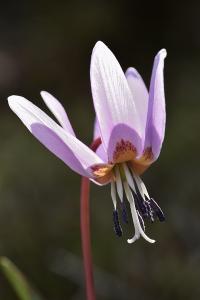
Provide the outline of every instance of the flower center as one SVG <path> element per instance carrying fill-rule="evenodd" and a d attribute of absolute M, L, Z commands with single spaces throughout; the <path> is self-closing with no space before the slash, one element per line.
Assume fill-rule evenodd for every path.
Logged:
<path fill-rule="evenodd" d="M 143 182 L 139 176 L 135 174 L 133 170 L 129 168 L 128 163 L 122 163 L 116 165 L 113 170 L 115 177 L 115 181 L 111 181 L 111 195 L 114 207 L 113 215 L 114 227 L 115 231 L 118 236 L 122 236 L 122 229 L 120 224 L 119 219 L 117 208 L 117 198 L 119 198 L 121 206 L 122 214 L 122 219 L 124 223 L 128 223 L 127 215 L 126 210 L 124 199 L 124 192 L 129 204 L 132 218 L 135 230 L 135 234 L 132 238 L 127 240 L 129 244 L 136 241 L 141 236 L 150 243 L 154 243 L 155 241 L 147 236 L 145 233 L 144 219 L 150 219 L 153 223 L 156 217 L 160 221 L 164 221 L 165 219 L 164 215 L 161 209 L 152 197 L 151 199 Z"/>

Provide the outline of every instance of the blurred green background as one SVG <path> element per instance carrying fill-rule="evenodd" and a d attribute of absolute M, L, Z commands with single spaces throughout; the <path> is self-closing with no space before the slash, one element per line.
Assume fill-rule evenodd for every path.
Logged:
<path fill-rule="evenodd" d="M 76 300 L 85 299 L 83 285 L 79 223 L 79 200 L 80 178 L 36 141 L 28 132 L 16 116 L 9 110 L 6 98 L 12 94 L 23 95 L 46 111 L 39 94 L 40 90 L 47 90 L 61 100 L 65 107 L 78 137 L 87 144 L 91 143 L 94 114 L 90 89 L 89 72 L 90 56 L 93 47 L 97 40 L 101 40 L 109 46 L 118 59 L 124 70 L 130 66 L 136 67 L 142 75 L 148 87 L 154 55 L 164 46 L 168 52 L 165 68 L 165 84 L 167 108 L 167 122 L 165 142 L 159 160 L 144 174 L 144 180 L 149 191 L 165 211 L 167 219 L 165 223 L 148 224 L 147 229 L 148 234 L 158 241 L 154 246 L 141 239 L 133 245 L 126 244 L 126 238 L 131 236 L 132 230 L 130 226 L 120 240 L 113 232 L 112 215 L 112 203 L 110 197 L 110 187 L 99 187 L 92 185 L 91 205 L 92 227 L 92 243 L 98 299 L 106 300 L 131 299 L 154 300 L 183 299 L 200 299 L 200 204 L 199 200 L 200 192 L 199 184 L 200 122 L 200 2 L 190 1 L 187 6 L 181 2 L 167 1 L 158 3 L 138 1 L 14 1 L 1 3 L 0 18 L 0 93 L 1 97 L 0 122 L 0 254 L 9 257 L 27 276 L 47 300 Z M 17 299 L 2 273 L 0 273 L 0 299 L 7 300 Z"/>

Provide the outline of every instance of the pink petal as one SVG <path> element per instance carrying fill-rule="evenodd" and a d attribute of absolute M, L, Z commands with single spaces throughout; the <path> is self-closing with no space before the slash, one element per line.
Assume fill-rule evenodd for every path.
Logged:
<path fill-rule="evenodd" d="M 96 165 L 103 163 L 103 161 L 90 149 L 76 138 L 61 127 L 53 120 L 40 109 L 25 98 L 18 96 L 10 96 L 8 100 L 10 108 L 14 111 L 28 129 L 42 144 L 59 158 L 67 165 L 73 170 L 83 176 L 93 177 L 90 167 Z"/>
<path fill-rule="evenodd" d="M 144 82 L 142 78 L 135 68 L 129 67 L 131 68 L 128 68 L 125 74 L 128 82 L 129 87 L 132 93 L 133 98 L 136 108 L 140 121 L 143 133 L 143 138 L 145 138 L 146 122 L 147 118 L 148 104 L 148 99 L 149 97 L 147 89 Z"/>
<path fill-rule="evenodd" d="M 167 54 L 165 49 L 161 49 L 155 57 L 151 79 L 149 97 L 149 103 L 147 123 L 146 134 L 145 148 L 151 147 L 154 157 L 154 161 L 159 156 L 163 141 L 165 132 L 166 114 L 165 105 L 164 82 L 163 70 L 164 68 L 164 60 Z"/>
<path fill-rule="evenodd" d="M 50 110 L 54 115 L 63 128 L 65 129 L 70 133 L 75 136 L 75 134 L 72 127 L 67 115 L 67 114 L 61 103 L 53 96 L 49 93 L 45 91 L 42 91 L 41 93 L 41 97 L 42 97 L 45 103 Z"/>
<path fill-rule="evenodd" d="M 103 144 L 102 144 L 97 148 L 96 153 L 103 161 L 108 162 L 108 157 Z M 97 119 L 95 119 L 94 125 L 94 129 L 93 140 L 95 140 L 100 137 L 101 139 L 101 134 L 99 126 Z"/>
<path fill-rule="evenodd" d="M 129 137 L 131 142 L 137 149 L 138 153 L 141 153 L 142 147 L 142 132 L 139 119 L 137 115 L 137 112 L 132 95 L 125 76 L 118 62 L 112 52 L 101 42 L 97 42 L 93 50 L 91 61 L 91 67 L 90 71 L 92 92 L 96 114 L 102 136 L 102 141 L 107 152 L 110 162 L 113 158 L 113 149 L 115 149 L 116 141 L 112 139 L 112 131 L 119 125 L 124 125 L 124 129 L 128 128 L 130 132 L 120 131 L 120 133 L 117 137 L 117 141 Z"/>
<path fill-rule="evenodd" d="M 93 140 L 95 140 L 100 137 L 101 137 L 101 134 L 98 121 L 97 122 L 97 118 L 95 118 L 94 125 L 93 136 Z"/>

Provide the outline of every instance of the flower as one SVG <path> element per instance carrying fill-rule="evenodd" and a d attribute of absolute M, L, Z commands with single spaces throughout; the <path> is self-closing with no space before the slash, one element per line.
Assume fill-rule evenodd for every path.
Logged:
<path fill-rule="evenodd" d="M 155 57 L 151 79 L 149 93 L 139 73 L 133 68 L 129 68 L 124 74 L 116 58 L 104 43 L 98 41 L 95 46 L 92 53 L 90 72 L 92 93 L 96 116 L 94 132 L 94 140 L 98 139 L 102 142 L 95 153 L 80 141 L 76 137 L 66 113 L 59 101 L 47 92 L 41 92 L 41 96 L 48 107 L 57 119 L 57 123 L 41 110 L 25 98 L 18 96 L 10 96 L 8 100 L 10 108 L 14 111 L 29 130 L 38 140 L 73 170 L 79 174 L 87 177 L 99 185 L 111 183 L 111 197 L 114 205 L 113 218 L 115 231 L 118 236 L 123 235 L 117 211 L 117 205 L 118 197 L 122 212 L 122 220 L 127 223 L 127 218 L 124 197 L 124 192 L 129 203 L 133 222 L 135 229 L 135 234 L 127 243 L 133 243 L 141 236 L 150 243 L 155 243 L 145 233 L 144 219 L 148 218 L 153 222 L 156 217 L 162 222 L 165 216 L 157 203 L 150 197 L 140 176 L 159 156 L 164 137 L 166 115 L 163 76 L 164 60 L 166 56 L 166 50 L 162 49 Z"/>

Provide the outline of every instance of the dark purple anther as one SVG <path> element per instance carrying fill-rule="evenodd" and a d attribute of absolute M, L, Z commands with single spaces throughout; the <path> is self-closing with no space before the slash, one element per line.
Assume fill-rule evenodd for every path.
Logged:
<path fill-rule="evenodd" d="M 160 222 L 161 222 L 165 221 L 165 217 L 163 212 L 159 206 L 152 197 L 151 199 L 150 197 L 150 204 L 153 210 L 157 216 Z"/>
<path fill-rule="evenodd" d="M 116 235 L 120 237 L 122 236 L 122 229 L 119 222 L 118 214 L 117 210 L 114 210 L 113 212 L 113 216 L 114 228 Z"/>
<path fill-rule="evenodd" d="M 152 209 L 151 203 L 149 199 L 145 196 L 145 203 L 148 213 L 149 218 L 150 216 L 151 222 L 152 222 L 156 221 L 154 219 L 154 209 Z"/>
<path fill-rule="evenodd" d="M 140 194 L 136 194 L 134 191 L 133 193 L 135 201 L 135 204 L 137 208 L 141 213 L 144 218 L 147 218 L 148 216 L 148 210 L 145 203 L 144 199 L 142 198 Z"/>
<path fill-rule="evenodd" d="M 121 202 L 122 215 L 122 219 L 124 223 L 128 224 L 128 218 L 127 213 L 126 206 L 124 202 L 125 201 Z"/>

